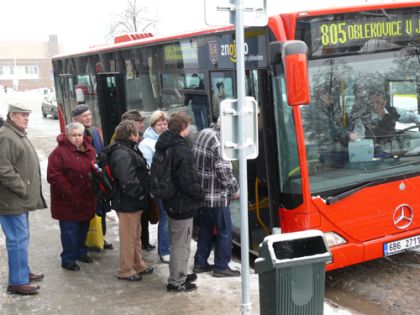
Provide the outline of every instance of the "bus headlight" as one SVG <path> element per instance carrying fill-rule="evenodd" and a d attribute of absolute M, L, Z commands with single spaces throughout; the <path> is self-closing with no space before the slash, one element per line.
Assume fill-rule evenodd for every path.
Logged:
<path fill-rule="evenodd" d="M 342 237 L 336 233 L 334 232 L 325 232 L 324 235 L 327 243 L 329 247 L 335 246 L 347 243 L 347 241 Z"/>

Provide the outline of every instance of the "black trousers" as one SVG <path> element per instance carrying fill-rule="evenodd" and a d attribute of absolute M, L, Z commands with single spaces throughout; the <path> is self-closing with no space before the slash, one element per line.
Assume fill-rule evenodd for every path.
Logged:
<path fill-rule="evenodd" d="M 149 222 L 148 218 L 147 213 L 143 213 L 143 214 L 141 217 L 141 238 L 142 246 L 147 246 L 149 243 Z"/>
<path fill-rule="evenodd" d="M 101 218 L 102 231 L 104 236 L 106 235 L 106 214 L 103 214 Z"/>

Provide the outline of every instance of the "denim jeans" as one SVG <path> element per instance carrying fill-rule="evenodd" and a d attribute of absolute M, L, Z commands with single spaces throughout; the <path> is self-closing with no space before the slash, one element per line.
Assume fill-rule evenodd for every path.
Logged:
<path fill-rule="evenodd" d="M 161 199 L 156 199 L 158 205 L 160 210 L 160 213 L 158 227 L 158 252 L 159 256 L 169 255 L 170 253 L 169 235 L 168 228 L 168 216 L 166 211 L 164 208 L 163 203 Z"/>
<path fill-rule="evenodd" d="M 213 236 L 214 228 L 216 228 L 216 234 L 214 260 L 215 264 L 214 269 L 216 271 L 221 271 L 227 269 L 231 258 L 232 250 L 232 224 L 230 211 L 230 207 L 216 207 L 212 208 L 201 208 L 197 217 L 199 229 L 197 245 L 197 250 L 195 256 L 195 266 L 200 267 L 205 266 L 208 258 L 210 254 L 213 242 Z"/>
<path fill-rule="evenodd" d="M 62 264 L 67 265 L 71 265 L 76 262 L 77 259 L 86 256 L 88 252 L 85 243 L 87 235 L 89 228 L 89 220 L 84 221 L 59 221 L 59 223 L 61 234 L 61 241 L 63 249 L 61 256 Z"/>
<path fill-rule="evenodd" d="M 9 278 L 7 283 L 10 285 L 21 285 L 29 283 L 29 276 L 30 270 L 28 260 L 29 230 L 28 213 L 17 215 L 12 215 L 0 216 L 0 224 L 6 237 L 6 244 L 8 255 Z"/>

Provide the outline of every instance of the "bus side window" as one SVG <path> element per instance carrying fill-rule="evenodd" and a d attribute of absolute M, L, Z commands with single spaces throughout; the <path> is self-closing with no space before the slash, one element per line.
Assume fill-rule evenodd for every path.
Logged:
<path fill-rule="evenodd" d="M 205 87 L 204 77 L 204 73 L 187 73 L 185 77 L 185 81 L 186 85 L 184 95 L 184 104 L 188 109 L 194 124 L 197 130 L 197 132 L 205 128 L 209 127 L 209 117 L 208 102 L 208 98 Z"/>
<path fill-rule="evenodd" d="M 222 72 L 211 72 L 211 90 L 212 112 L 212 120 L 216 122 L 220 114 L 219 109 L 220 103 L 225 99 L 234 98 L 234 88 L 233 81 L 234 83 L 233 71 L 226 71 Z"/>
<path fill-rule="evenodd" d="M 258 74 L 258 70 L 246 70 L 245 77 L 245 87 L 246 95 L 249 96 L 253 96 L 258 102 L 260 101 L 259 90 Z"/>

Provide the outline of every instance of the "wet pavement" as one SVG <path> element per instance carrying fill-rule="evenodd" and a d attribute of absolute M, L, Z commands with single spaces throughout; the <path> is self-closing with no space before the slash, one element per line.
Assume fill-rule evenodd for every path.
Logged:
<path fill-rule="evenodd" d="M 198 290 L 191 293 L 172 294 L 166 292 L 166 281 L 168 274 L 168 268 L 166 264 L 159 263 L 156 251 L 144 254 L 146 264 L 155 268 L 154 273 L 144 277 L 142 281 L 133 283 L 116 279 L 118 260 L 117 223 L 112 219 L 108 221 L 110 230 L 107 239 L 113 242 L 115 249 L 101 252 L 93 252 L 89 255 L 94 259 L 94 264 L 87 264 L 79 263 L 81 269 L 78 273 L 61 269 L 59 255 L 61 249 L 59 239 L 59 229 L 57 223 L 51 219 L 48 210 L 43 210 L 30 215 L 31 232 L 30 263 L 34 272 L 42 272 L 46 275 L 44 281 L 40 282 L 41 287 L 39 295 L 25 297 L 6 294 L 7 278 L 7 265 L 4 257 L 5 251 L 4 244 L 0 245 L 1 256 L 0 275 L 0 314 L 148 314 L 214 314 L 221 310 L 227 314 L 239 314 L 240 297 L 241 287 L 240 279 L 225 279 L 222 286 L 219 280 L 214 281 L 210 274 L 200 275 L 197 281 Z M 251 290 L 255 302 L 257 287 Z M 155 234 L 157 229 L 152 229 L 150 233 Z M 210 297 L 218 296 L 217 302 Z"/>
<path fill-rule="evenodd" d="M 197 281 L 198 290 L 190 293 L 166 293 L 166 284 L 169 273 L 168 265 L 160 262 L 156 250 L 144 253 L 144 258 L 147 264 L 155 269 L 153 274 L 146 276 L 139 282 L 130 282 L 117 279 L 116 274 L 119 262 L 118 224 L 115 212 L 108 216 L 108 229 L 106 239 L 114 244 L 114 250 L 89 253 L 94 260 L 93 264 L 79 263 L 81 270 L 75 273 L 61 268 L 60 258 L 61 246 L 58 222 L 51 218 L 49 209 L 35 211 L 30 213 L 30 264 L 33 271 L 45 273 L 45 279 L 39 283 L 41 287 L 39 295 L 33 296 L 10 295 L 6 293 L 8 271 L 4 235 L 0 231 L 0 314 L 142 314 L 216 314 L 220 313 L 231 314 L 240 314 L 241 294 L 241 278 L 217 279 L 208 274 L 200 274 Z M 56 145 L 55 137 L 58 133 L 58 121 L 50 118 L 43 118 L 40 111 L 41 95 L 24 93 L 17 95 L 0 95 L 0 112 L 5 116 L 7 107 L 4 102 L 15 97 L 32 106 L 34 111 L 31 115 L 28 134 L 40 157 L 43 180 L 43 190 L 44 196 L 49 204 L 49 187 L 45 180 L 48 155 Z M 258 313 L 258 286 L 257 275 L 251 273 L 250 278 L 251 285 L 250 292 L 253 312 Z M 157 225 L 150 225 L 151 243 L 156 244 Z M 232 262 L 232 268 L 240 269 L 239 262 Z M 189 268 L 192 269 L 192 254 Z M 195 252 L 195 242 L 191 252 Z"/>
<path fill-rule="evenodd" d="M 241 296 L 241 278 L 231 278 L 217 279 L 208 274 L 200 274 L 197 282 L 198 290 L 190 293 L 166 293 L 166 282 L 168 275 L 168 265 L 160 262 L 156 250 L 144 253 L 144 258 L 147 264 L 155 268 L 154 273 L 144 277 L 142 281 L 132 283 L 116 279 L 119 257 L 118 234 L 118 222 L 114 212 L 108 218 L 108 229 L 106 239 L 114 244 L 115 249 L 90 253 L 95 262 L 91 264 L 80 263 L 81 271 L 73 272 L 62 269 L 59 256 L 61 248 L 58 223 L 51 218 L 49 209 L 35 211 L 30 214 L 30 264 L 34 272 L 42 272 L 46 275 L 44 281 L 40 282 L 40 293 L 35 296 L 24 296 L 10 295 L 6 293 L 8 271 L 4 235 L 0 231 L 0 314 L 166 314 L 240 314 Z M 328 273 L 326 278 L 328 304 L 325 304 L 325 314 L 405 314 L 417 314 L 418 304 L 417 299 L 420 289 L 417 284 L 420 276 L 420 252 L 411 252 Z M 49 187 L 45 180 L 48 155 L 56 145 L 55 137 L 58 132 L 58 121 L 50 118 L 42 118 L 40 110 L 42 95 L 32 93 L 20 93 L 5 95 L 0 93 L 0 113 L 5 114 L 7 109 L 5 101 L 19 99 L 33 107 L 28 134 L 40 157 L 43 179 L 43 194 L 49 201 Z M 258 277 L 250 268 L 250 295 L 252 306 L 252 314 L 259 314 Z M 151 243 L 156 244 L 156 225 L 150 225 Z M 192 258 L 196 245 L 193 241 L 189 267 L 192 268 Z M 231 267 L 240 270 L 240 263 L 233 260 Z M 354 309 L 349 311 L 343 308 Z"/>
<path fill-rule="evenodd" d="M 420 290 L 419 284 L 420 274 L 420 250 L 415 250 L 396 255 L 333 271 L 327 274 L 326 283 L 326 297 L 331 301 L 339 303 L 341 306 L 353 308 L 362 313 L 372 315 L 383 315 L 387 314 L 398 315 L 413 315 L 420 314 L 420 304 L 419 300 Z"/>

